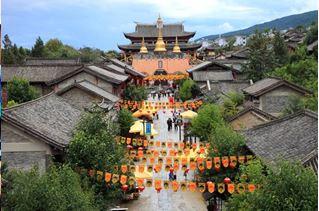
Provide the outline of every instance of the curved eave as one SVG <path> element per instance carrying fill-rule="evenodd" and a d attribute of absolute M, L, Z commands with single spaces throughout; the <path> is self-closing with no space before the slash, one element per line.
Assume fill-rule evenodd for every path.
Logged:
<path fill-rule="evenodd" d="M 139 51 L 141 46 L 142 45 L 118 45 L 118 47 L 120 50 L 127 51 L 131 50 L 132 51 Z M 202 45 L 201 43 L 194 43 L 196 44 L 180 45 L 180 49 L 185 51 L 188 50 L 195 50 L 199 49 Z M 149 50 L 153 50 L 155 49 L 155 45 L 146 45 L 147 49 Z M 175 44 L 170 44 L 172 45 L 166 45 L 166 48 L 171 49 L 173 49 L 174 45 Z"/>
<path fill-rule="evenodd" d="M 142 37 L 147 38 L 152 38 L 156 39 L 158 37 L 156 36 L 146 36 L 140 35 L 134 32 L 132 33 L 123 33 L 125 37 L 126 38 L 131 40 L 132 39 L 142 39 Z M 194 37 L 196 32 L 184 32 L 184 34 L 168 36 L 163 35 L 164 40 L 166 38 L 174 38 L 175 40 L 175 37 L 182 38 L 186 38 L 190 39 L 190 38 Z"/>

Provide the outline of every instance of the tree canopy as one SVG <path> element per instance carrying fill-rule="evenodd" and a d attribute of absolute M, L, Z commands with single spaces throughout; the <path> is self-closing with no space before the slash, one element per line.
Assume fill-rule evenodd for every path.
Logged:
<path fill-rule="evenodd" d="M 48 171 L 41 175 L 36 167 L 29 171 L 2 171 L 2 195 L 1 206 L 9 210 L 46 210 L 50 211 L 61 210 L 97 210 L 94 205 L 93 196 L 93 192 L 82 188 L 79 176 L 67 165 L 56 167 L 53 164 Z"/>
<path fill-rule="evenodd" d="M 19 104 L 25 102 L 35 99 L 40 96 L 37 90 L 32 86 L 30 84 L 28 80 L 22 78 L 12 77 L 14 78 L 10 81 L 8 81 L 7 87 L 8 97 L 8 101 L 9 101 L 13 100 L 14 102 Z"/>
<path fill-rule="evenodd" d="M 139 101 L 146 100 L 147 98 L 147 90 L 142 86 L 132 85 L 128 85 L 125 89 L 123 93 L 123 98 L 126 100 Z"/>
<path fill-rule="evenodd" d="M 226 206 L 230 210 L 307 210 L 315 210 L 318 208 L 317 203 L 318 198 L 317 193 L 318 190 L 317 177 L 312 169 L 301 166 L 301 164 L 290 163 L 286 161 L 280 161 L 277 165 L 269 167 L 266 171 L 259 161 L 248 163 L 248 166 L 241 165 L 239 175 L 245 175 L 245 177 L 239 176 L 241 182 L 245 182 L 249 181 L 256 184 L 260 184 L 261 188 L 252 193 L 237 194 L 233 194 Z"/>

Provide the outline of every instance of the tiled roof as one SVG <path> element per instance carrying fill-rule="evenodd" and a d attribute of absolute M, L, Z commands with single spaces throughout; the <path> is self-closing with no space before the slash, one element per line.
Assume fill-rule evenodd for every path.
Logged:
<path fill-rule="evenodd" d="M 72 106 L 68 103 L 62 98 L 53 93 L 51 93 L 35 100 L 20 104 L 16 106 L 4 110 L 2 120 L 21 128 L 28 133 L 36 136 L 43 140 L 49 144 L 59 148 L 63 148 L 69 143 L 72 138 L 72 132 L 81 115 L 81 111 L 76 108 Z"/>
<path fill-rule="evenodd" d="M 259 96 L 272 90 L 276 88 L 284 85 L 289 87 L 301 93 L 305 94 L 309 94 L 311 92 L 308 90 L 304 89 L 304 88 L 292 83 L 282 79 L 273 77 L 269 77 L 256 82 L 250 86 L 244 89 L 243 90 L 244 93 L 254 96 Z"/>
<path fill-rule="evenodd" d="M 269 120 L 273 120 L 277 119 L 276 117 L 253 106 L 249 106 L 251 107 L 248 107 L 242 110 L 235 115 L 228 119 L 229 123 L 230 122 L 249 112 L 252 112 L 256 113 L 264 118 L 265 118 Z"/>
<path fill-rule="evenodd" d="M 135 30 L 135 32 L 131 33 L 125 33 L 123 34 L 127 37 L 136 37 L 140 38 L 145 37 L 143 38 L 152 37 L 157 37 L 158 35 L 158 29 L 156 25 L 157 24 L 137 24 Z M 195 34 L 195 32 L 186 32 L 185 33 L 183 24 L 163 24 L 163 28 L 162 31 L 163 37 L 173 37 L 186 36 L 193 37 Z"/>
<path fill-rule="evenodd" d="M 84 81 L 77 82 L 63 89 L 56 93 L 59 95 L 69 90 L 74 87 L 79 87 L 77 88 L 83 89 L 101 97 L 112 102 L 117 102 L 120 98 L 108 92 L 92 83 L 88 81 L 84 80 Z"/>
<path fill-rule="evenodd" d="M 246 146 L 257 156 L 267 162 L 275 162 L 281 159 L 304 162 L 304 159 L 315 150 L 317 152 L 318 136 L 318 118 L 317 113 L 306 110 L 260 125 L 248 130 L 244 131 L 243 134 L 246 138 Z"/>
<path fill-rule="evenodd" d="M 145 77 L 145 75 L 136 70 L 131 66 L 117 59 L 111 58 L 113 59 L 107 59 L 115 65 L 123 68 L 126 73 L 131 74 L 135 76 Z"/>
<path fill-rule="evenodd" d="M 55 84 L 60 82 L 77 74 L 83 71 L 101 78 L 102 79 L 110 82 L 116 84 L 120 84 L 128 79 L 128 75 L 125 75 L 116 71 L 112 70 L 108 68 L 103 68 L 98 66 L 92 65 L 87 65 L 89 66 L 85 66 L 80 69 L 74 71 L 62 76 L 62 77 L 54 79 L 54 80 L 48 82 L 49 85 Z"/>
<path fill-rule="evenodd" d="M 82 65 L 29 65 L 23 65 L 19 66 L 3 66 L 2 69 L 2 82 L 6 82 L 10 80 L 15 76 L 24 78 L 31 82 L 40 82 L 44 83 L 55 79 L 63 76 L 74 71 L 79 69 L 83 67 Z"/>

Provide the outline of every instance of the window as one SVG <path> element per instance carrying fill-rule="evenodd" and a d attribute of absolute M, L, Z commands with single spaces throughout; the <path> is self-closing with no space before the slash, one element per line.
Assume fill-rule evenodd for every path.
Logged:
<path fill-rule="evenodd" d="M 158 61 L 158 68 L 163 68 L 163 62 L 162 61 Z"/>

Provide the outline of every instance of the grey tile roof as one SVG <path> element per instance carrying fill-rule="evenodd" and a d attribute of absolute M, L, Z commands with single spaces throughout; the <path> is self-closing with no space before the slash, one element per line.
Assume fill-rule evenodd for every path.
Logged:
<path fill-rule="evenodd" d="M 197 65 L 195 65 L 186 71 L 190 73 L 194 71 L 202 69 L 212 64 L 212 62 L 210 61 L 205 61 Z"/>
<path fill-rule="evenodd" d="M 158 29 L 156 25 L 157 24 L 137 24 L 135 30 L 135 32 L 131 33 L 125 33 L 123 34 L 127 37 L 136 37 L 140 38 L 145 37 L 157 37 L 158 35 Z M 185 33 L 183 24 L 163 24 L 163 30 L 162 28 L 163 37 L 189 36 L 192 37 L 195 35 L 195 32 L 186 32 Z"/>
<path fill-rule="evenodd" d="M 48 82 L 47 84 L 52 85 L 60 82 L 77 74 L 83 71 L 96 76 L 102 79 L 110 82 L 114 84 L 120 84 L 128 79 L 129 76 L 125 74 L 125 75 L 116 71 L 112 70 L 109 68 L 103 68 L 98 66 L 92 65 L 88 65 L 67 74 Z"/>
<path fill-rule="evenodd" d="M 90 66 L 87 66 L 87 68 L 100 75 L 113 79 L 117 80 L 121 82 L 123 82 L 128 79 L 128 75 L 118 74 L 114 72 L 112 72 L 108 70 L 97 66 L 92 65 L 88 65 Z"/>
<path fill-rule="evenodd" d="M 123 70 L 127 71 L 125 72 L 131 74 L 135 76 L 146 77 L 143 73 L 141 73 L 133 68 L 133 67 L 117 59 L 111 58 L 113 59 L 109 59 L 109 61 L 110 61 L 114 64 L 123 68 L 125 69 Z"/>
<path fill-rule="evenodd" d="M 31 58 L 26 58 L 25 64 L 28 65 L 41 65 L 39 66 L 46 65 L 77 65 L 81 64 L 80 58 L 68 59 L 57 59 L 39 58 L 35 58 L 29 57 Z"/>
<path fill-rule="evenodd" d="M 230 57 L 238 58 L 243 59 L 248 59 L 250 51 L 249 48 L 245 48 L 241 49 L 237 51 L 232 53 Z"/>
<path fill-rule="evenodd" d="M 38 65 L 23 65 L 19 66 L 2 66 L 2 82 L 6 82 L 10 80 L 15 76 L 24 78 L 30 81 L 31 82 L 42 82 L 44 83 L 55 79 L 63 76 L 74 71 L 79 69 L 83 67 L 82 65 L 42 65 L 44 66 Z"/>
<path fill-rule="evenodd" d="M 76 108 L 72 106 L 68 103 L 62 98 L 53 93 L 51 93 L 35 100 L 24 103 L 4 110 L 2 120 L 22 128 L 27 132 L 37 136 L 41 138 L 48 143 L 56 147 L 61 148 L 65 147 L 70 141 L 72 137 L 72 132 L 81 115 L 81 111 Z"/>
<path fill-rule="evenodd" d="M 231 71 L 215 71 L 217 72 L 209 71 L 195 71 L 191 74 L 193 74 L 193 80 L 196 81 L 208 81 L 206 80 L 215 81 L 230 81 L 234 80 L 233 75 Z"/>
<path fill-rule="evenodd" d="M 304 89 L 304 88 L 292 83 L 282 79 L 273 77 L 269 77 L 258 81 L 253 84 L 250 86 L 244 89 L 243 90 L 244 93 L 254 96 L 259 96 L 272 90 L 276 88 L 285 85 L 283 86 L 288 86 L 293 89 L 303 94 L 308 94 L 311 92 L 308 90 Z"/>
<path fill-rule="evenodd" d="M 88 81 L 84 80 L 84 81 L 77 82 L 73 84 L 70 86 L 68 86 L 61 90 L 57 92 L 58 95 L 62 95 L 61 94 L 66 92 L 72 88 L 75 87 L 79 87 L 77 88 L 83 89 L 101 97 L 109 101 L 113 102 L 117 102 L 120 98 L 108 92 L 92 83 Z"/>
<path fill-rule="evenodd" d="M 315 47 L 318 48 L 318 40 L 315 41 L 307 46 L 307 50 L 309 51 L 313 51 Z"/>
<path fill-rule="evenodd" d="M 304 162 L 304 158 L 315 151 L 317 151 L 318 137 L 318 114 L 311 111 L 305 110 L 292 115 L 263 124 L 243 132 L 243 134 L 246 138 L 246 145 L 254 154 L 263 160 L 271 163 L 283 159 L 291 161 L 299 161 Z"/>
<path fill-rule="evenodd" d="M 276 117 L 268 113 L 257 108 L 253 106 L 250 106 L 242 110 L 235 115 L 228 119 L 228 122 L 230 122 L 242 116 L 247 113 L 251 112 L 255 113 L 268 120 L 273 120 L 277 119 Z"/>

